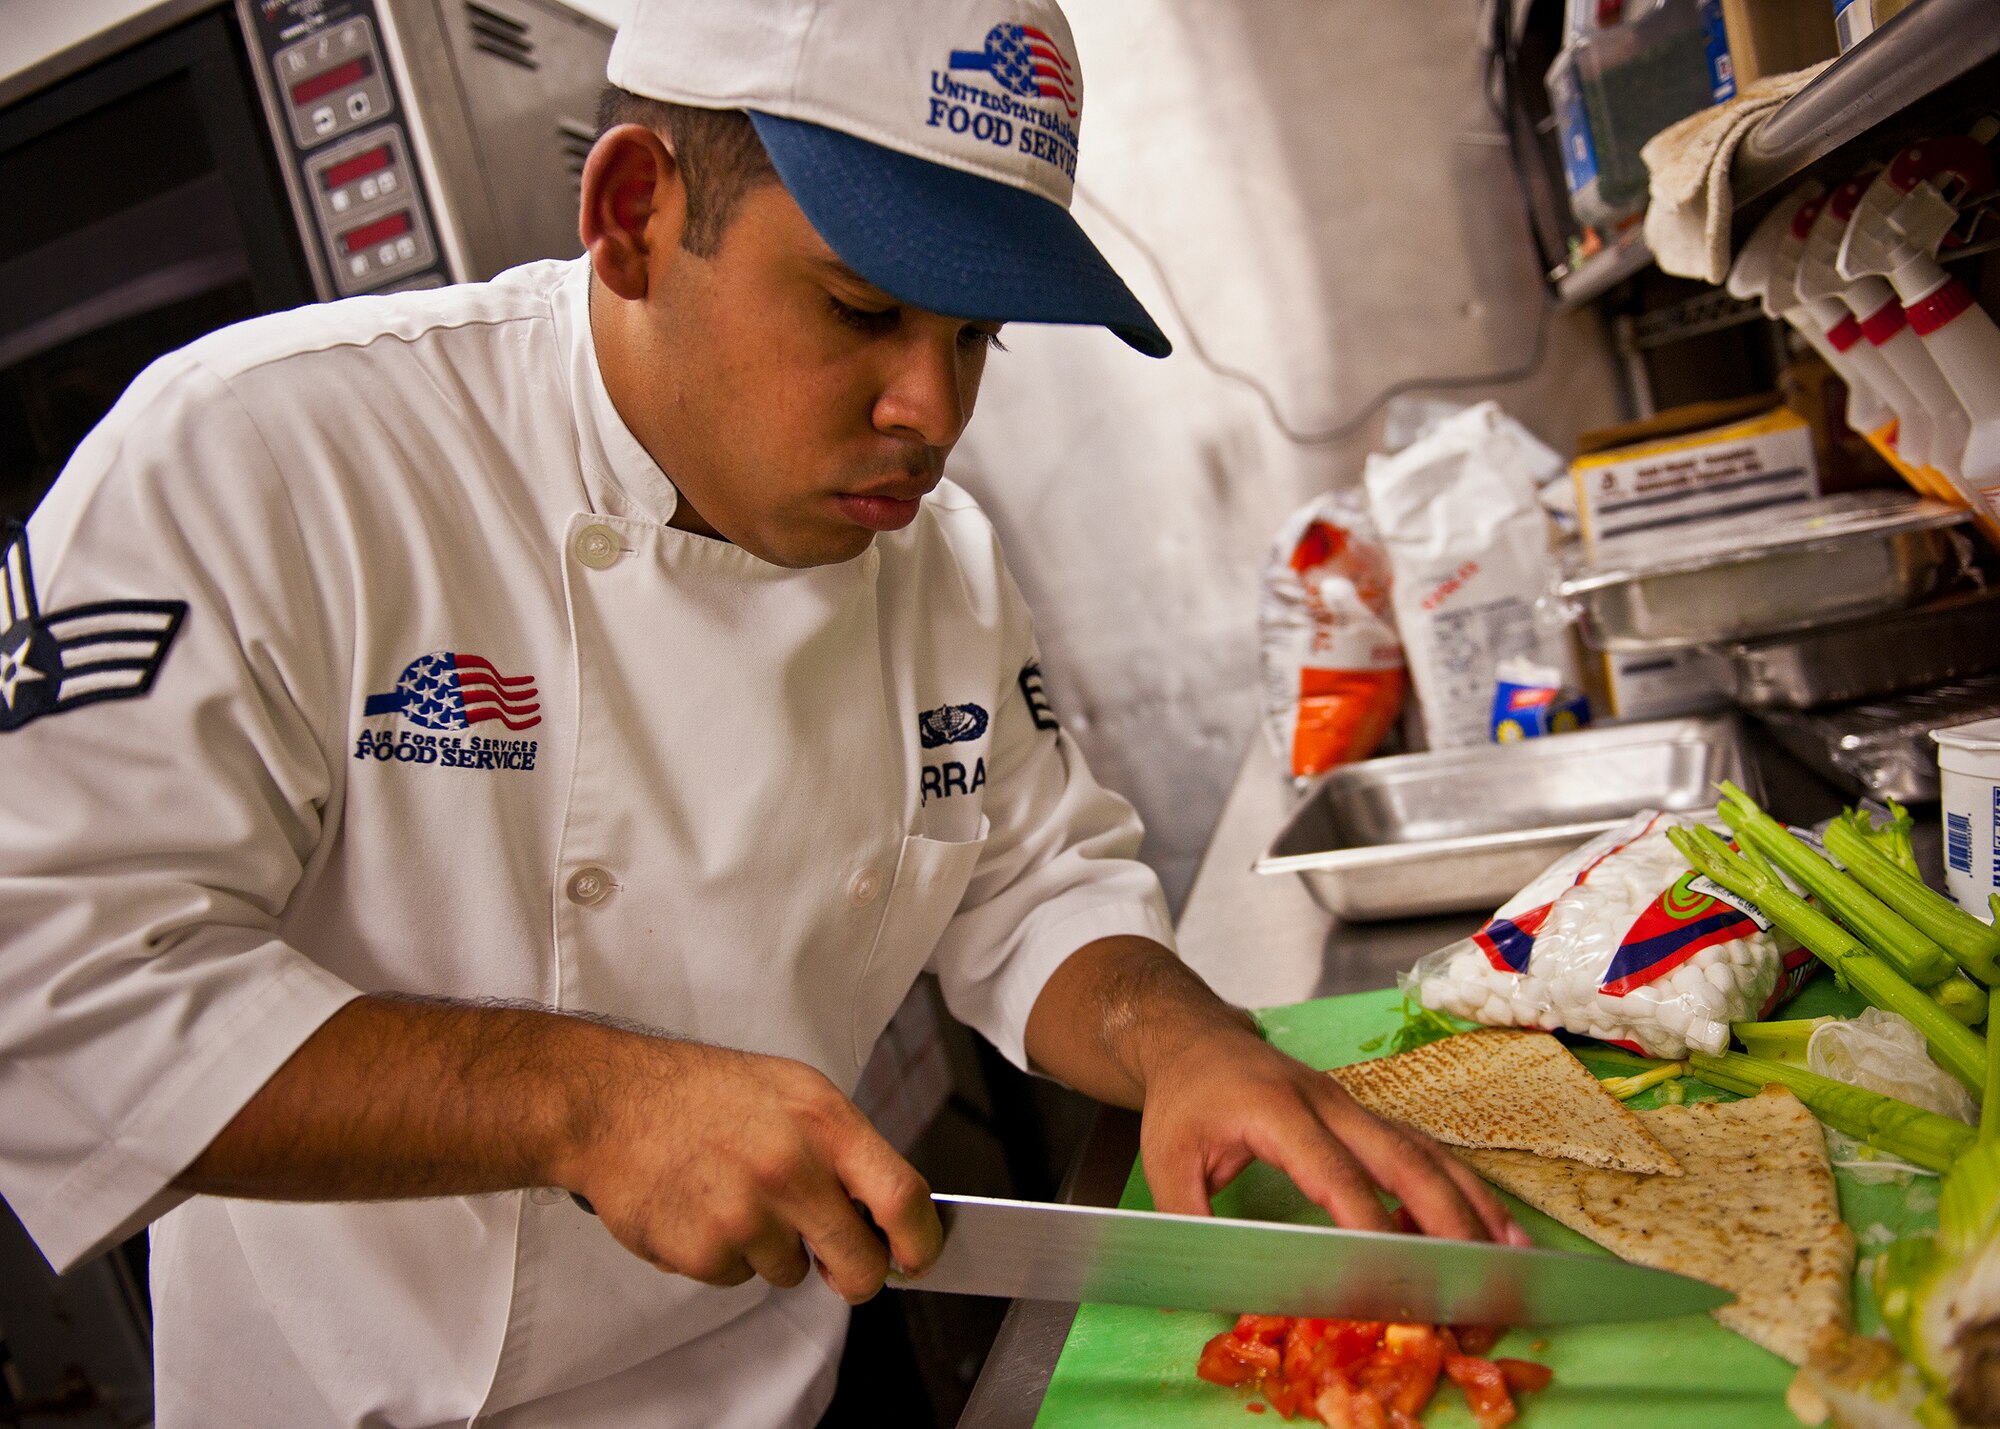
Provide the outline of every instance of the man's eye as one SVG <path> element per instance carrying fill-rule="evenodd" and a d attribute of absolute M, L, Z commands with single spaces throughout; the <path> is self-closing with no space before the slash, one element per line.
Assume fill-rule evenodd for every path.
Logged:
<path fill-rule="evenodd" d="M 865 309 L 844 302 L 829 294 L 828 301 L 835 318 L 844 325 L 861 332 L 878 335 L 893 331 L 900 319 L 900 308 L 893 306 L 882 309 Z"/>
<path fill-rule="evenodd" d="M 968 323 L 960 332 L 959 339 L 961 345 L 970 348 L 982 347 L 988 350 L 1003 352 L 1007 350 L 1000 338 L 997 328 L 989 328 Z"/>

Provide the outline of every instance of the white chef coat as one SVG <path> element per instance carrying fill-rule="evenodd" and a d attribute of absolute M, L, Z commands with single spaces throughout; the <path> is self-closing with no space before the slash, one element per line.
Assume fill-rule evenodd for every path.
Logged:
<path fill-rule="evenodd" d="M 160 1426 L 763 1425 L 811 1422 L 829 1394 L 846 1311 L 824 1287 L 711 1289 L 648 1268 L 557 1192 L 310 1207 L 180 1196 L 168 1184 L 323 1019 L 362 989 L 508 999 L 619 1015 L 684 1036 L 806 1060 L 846 1090 L 919 971 L 935 971 L 950 1007 L 1020 1065 L 1027 1012 L 1056 964 L 1095 937 L 1171 934 L 1131 808 L 1096 784 L 1046 703 L 1028 615 L 977 506 L 947 482 L 909 526 L 843 564 L 793 571 L 666 525 L 677 495 L 610 405 L 589 342 L 585 262 L 531 264 L 483 284 L 313 307 L 229 328 L 151 366 L 82 446 L 28 527 L 31 578 L 11 596 L 33 639 L 64 640 L 63 690 L 93 690 L 86 630 L 107 600 L 186 603 L 147 692 L 75 703 L 0 736 L 0 1189 L 55 1265 L 69 1266 L 153 1218 Z"/>

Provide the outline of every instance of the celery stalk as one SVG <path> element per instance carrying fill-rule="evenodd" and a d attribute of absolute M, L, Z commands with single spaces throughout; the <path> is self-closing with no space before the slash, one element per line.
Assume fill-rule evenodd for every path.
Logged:
<path fill-rule="evenodd" d="M 1844 863 L 1851 877 L 1941 946 L 1968 972 L 1986 984 L 2000 983 L 2000 930 L 1977 919 L 1881 854 L 1866 837 L 1849 824 L 1837 820 L 1827 829 L 1827 850 Z"/>
<path fill-rule="evenodd" d="M 1688 1056 L 1695 1075 L 1723 1089 L 1751 1096 L 1774 1081 L 1789 1088 L 1822 1121 L 1921 1167 L 1944 1171 L 1974 1142 L 1976 1133 L 1965 1124 L 1887 1096 L 1784 1064 L 1735 1052 L 1715 1055 L 1694 1051 Z"/>
<path fill-rule="evenodd" d="M 1926 990 L 1954 975 L 1957 966 L 1946 951 L 1859 884 L 1800 842 L 1733 784 L 1725 781 L 1721 787 L 1727 796 L 1719 809 L 1722 819 L 1742 841 L 1752 845 L 1812 895 L 1876 953 L 1889 961 L 1899 974 Z"/>
<path fill-rule="evenodd" d="M 1988 1346 L 2000 1324 L 2000 1042 L 1989 1043 L 1988 1088 L 1976 1143 L 1958 1158 L 1944 1179 L 1940 1194 L 1938 1232 L 1908 1237 L 1890 1246 L 1877 1265 L 1874 1284 L 1885 1327 L 1894 1343 L 1940 1393 L 1947 1395 L 1960 1423 L 1987 1424 L 2000 1417 L 2000 1384 L 1994 1380 Z M 1991 1012 L 2000 1016 L 2000 993 L 1994 994 Z"/>
<path fill-rule="evenodd" d="M 1857 821 L 1856 831 L 1867 833 L 1886 858 L 1914 877 L 1922 877 L 1916 858 L 1913 839 L 1914 821 L 1907 808 L 1891 797 L 1886 801 L 1892 818 L 1890 824 L 1880 830 L 1858 809 L 1854 811 Z M 1859 825 L 1865 821 L 1865 830 Z"/>
<path fill-rule="evenodd" d="M 1804 1067 L 1811 1034 L 1819 1027 L 1839 1019 L 1828 1016 L 1814 1018 L 1768 1021 L 1739 1021 L 1730 1024 L 1732 1033 L 1752 1056 Z"/>
<path fill-rule="evenodd" d="M 1969 1027 L 1976 1026 L 1985 1019 L 1987 1012 L 1987 1000 L 1985 990 L 1962 972 L 1955 972 L 1952 976 L 1924 990 L 1929 997 L 1959 1022 Z"/>
<path fill-rule="evenodd" d="M 1977 1095 L 1983 1091 L 1987 1047 L 1984 1040 L 1953 1018 L 1840 925 L 1799 898 L 1780 882 L 1741 859 L 1711 829 L 1695 826 L 1668 829 L 1668 837 L 1694 867 L 1734 893 L 1750 901 L 1785 932 L 1834 969 L 1871 1004 L 1907 1017 L 1922 1033 L 1934 1059 Z"/>
<path fill-rule="evenodd" d="M 1653 1086 L 1687 1074 L 1689 1069 L 1687 1063 L 1680 1061 L 1670 1061 L 1631 1076 L 1602 1079 L 1599 1084 L 1620 1101 L 1628 1100 Z"/>

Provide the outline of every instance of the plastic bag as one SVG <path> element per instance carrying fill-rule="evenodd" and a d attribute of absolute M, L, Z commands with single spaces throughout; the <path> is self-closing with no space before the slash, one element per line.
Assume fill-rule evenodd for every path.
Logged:
<path fill-rule="evenodd" d="M 1691 1048 L 1718 1054 L 1726 1048 L 1731 1021 L 1763 1016 L 1799 989 L 1813 970 L 1811 955 L 1782 942 L 1747 904 L 1693 872 L 1667 839 L 1665 829 L 1697 821 L 1647 810 L 1558 860 L 1505 905 L 1473 937 L 1420 958 L 1407 981 L 1425 1007 L 1487 1025 L 1559 1029 L 1594 1037 L 1651 1057 L 1680 1058 Z"/>
<path fill-rule="evenodd" d="M 1435 750 L 1486 744 L 1498 661 L 1524 656 L 1561 671 L 1564 683 L 1576 683 L 1567 629 L 1536 611 L 1552 568 L 1547 519 L 1537 499 L 1537 486 L 1567 469 L 1560 458 L 1491 402 L 1483 402 L 1436 423 L 1400 453 L 1369 456 L 1364 479 L 1372 512 L 1391 563 L 1395 618 L 1421 707 L 1426 741 Z"/>
<path fill-rule="evenodd" d="M 1390 567 L 1360 493 L 1349 491 L 1322 496 L 1292 515 L 1281 529 L 1267 561 L 1260 600 L 1259 619 L 1266 726 L 1274 748 L 1297 782 L 1373 753 L 1401 710 L 1406 687 L 1403 650 L 1390 614 Z"/>
<path fill-rule="evenodd" d="M 1904 1017 L 1871 1006 L 1852 1019 L 1829 1022 L 1814 1030 L 1807 1047 L 1807 1068 L 1812 1072 L 1898 1099 L 1921 1108 L 1973 1125 L 1979 1109 L 1967 1089 L 1932 1060 L 1921 1032 Z M 1828 1127 L 1830 1160 L 1865 1182 L 1879 1182 L 1909 1174 L 1932 1174 Z"/>

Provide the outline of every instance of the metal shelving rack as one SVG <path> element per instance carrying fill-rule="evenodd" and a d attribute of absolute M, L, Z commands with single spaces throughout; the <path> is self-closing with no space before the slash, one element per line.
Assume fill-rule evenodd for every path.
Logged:
<path fill-rule="evenodd" d="M 1825 157 L 2000 54 L 2000 7 L 1991 0 L 1919 0 L 1829 65 L 1823 72 L 1769 115 L 1742 143 L 1732 165 L 1732 189 L 1739 208 L 1757 199 Z M 1568 310 L 1595 299 L 1652 262 L 1637 224 L 1615 242 L 1563 274 L 1556 281 L 1558 307 Z"/>

